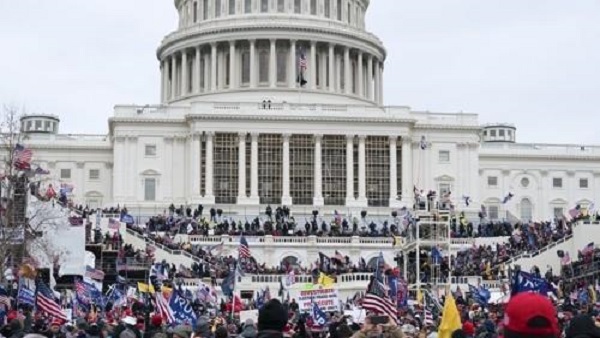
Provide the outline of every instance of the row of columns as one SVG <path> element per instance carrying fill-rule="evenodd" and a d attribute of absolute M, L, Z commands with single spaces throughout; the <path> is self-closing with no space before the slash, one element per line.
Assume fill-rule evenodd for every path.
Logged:
<path fill-rule="evenodd" d="M 355 198 L 354 187 L 354 151 L 355 135 L 346 135 L 346 206 L 367 206 L 366 185 L 366 135 L 358 135 L 358 198 Z M 192 159 L 191 167 L 192 199 L 209 202 L 214 201 L 213 188 L 213 132 L 205 132 L 206 151 L 205 166 L 205 194 L 201 197 L 200 188 L 200 167 L 201 135 L 197 134 L 190 138 L 191 142 L 189 158 Z M 238 147 L 238 204 L 259 204 L 258 185 L 258 133 L 251 133 L 250 196 L 247 195 L 246 178 L 246 133 L 240 133 Z M 412 170 L 410 166 L 412 162 L 412 143 L 410 138 L 402 137 L 402 202 L 412 202 Z M 313 205 L 318 206 L 324 205 L 322 190 L 322 135 L 315 135 L 314 150 L 314 190 Z M 283 134 L 282 179 L 282 205 L 289 205 L 293 203 L 290 190 L 290 134 Z M 389 153 L 390 161 L 389 176 L 390 208 L 398 204 L 397 169 L 397 144 L 398 136 L 389 136 Z"/>
<path fill-rule="evenodd" d="M 243 68 L 241 55 L 238 51 L 237 40 L 228 41 L 229 49 L 229 68 L 225 68 L 225 53 L 219 53 L 219 46 L 216 42 L 210 43 L 210 53 L 203 52 L 203 46 L 198 46 L 192 49 L 194 62 L 188 62 L 191 55 L 188 49 L 170 55 L 164 58 L 161 63 L 161 75 L 162 87 L 161 96 L 163 103 L 191 95 L 218 91 L 226 89 L 233 90 L 240 88 L 254 88 L 259 87 L 256 39 L 248 40 L 250 64 L 248 84 L 241 84 Z M 307 82 L 306 88 L 317 91 L 317 58 L 321 56 L 320 79 L 319 89 L 335 93 L 343 93 L 349 95 L 356 95 L 383 105 L 383 62 L 373 55 L 364 53 L 360 50 L 356 51 L 351 57 L 350 48 L 346 46 L 342 47 L 342 54 L 336 53 L 336 44 L 327 43 L 326 53 L 317 54 L 317 41 L 309 41 L 308 46 L 308 74 L 305 74 Z M 297 88 L 298 58 L 298 42 L 294 40 L 285 40 L 289 45 L 288 52 L 286 85 L 277 82 L 277 39 L 269 39 L 269 50 L 268 87 L 274 88 L 279 87 Z M 358 65 L 353 72 L 351 64 L 354 60 Z M 227 70 L 229 74 L 229 82 L 225 85 L 225 79 Z M 204 67 L 201 71 L 201 60 L 204 60 Z M 352 80 L 357 84 L 354 92 Z M 344 66 L 341 70 L 341 64 L 342 57 Z"/>

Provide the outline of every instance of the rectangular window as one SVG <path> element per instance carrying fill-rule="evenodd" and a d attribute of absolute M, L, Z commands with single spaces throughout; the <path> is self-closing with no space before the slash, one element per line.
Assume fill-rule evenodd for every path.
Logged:
<path fill-rule="evenodd" d="M 499 217 L 499 210 L 498 206 L 489 206 L 488 211 L 488 218 L 491 220 L 497 220 Z"/>
<path fill-rule="evenodd" d="M 250 56 L 249 52 L 245 51 L 244 51 L 241 56 L 242 69 L 241 80 L 242 84 L 248 84 L 250 81 Z"/>
<path fill-rule="evenodd" d="M 236 0 L 229 0 L 229 7 L 228 11 L 229 15 L 235 15 L 236 11 Z"/>
<path fill-rule="evenodd" d="M 156 145 L 145 145 L 145 156 L 156 156 L 157 152 L 157 150 Z"/>
<path fill-rule="evenodd" d="M 266 51 L 263 51 L 259 52 L 259 82 L 261 83 L 265 83 L 269 81 L 269 53 Z"/>
<path fill-rule="evenodd" d="M 96 180 L 100 179 L 100 170 L 98 169 L 90 169 L 89 172 L 89 179 L 92 180 Z"/>
<path fill-rule="evenodd" d="M 203 9 L 202 7 L 203 15 L 203 20 L 207 20 L 208 18 L 208 0 L 203 0 Z"/>
<path fill-rule="evenodd" d="M 553 209 L 553 213 L 554 217 L 559 218 L 563 217 L 564 215 L 564 209 L 561 207 L 554 207 Z"/>
<path fill-rule="evenodd" d="M 71 179 L 71 169 L 60 169 L 60 178 L 63 179 Z"/>
<path fill-rule="evenodd" d="M 500 131 L 499 129 L 499 135 L 500 137 L 504 137 L 505 136 L 505 132 L 502 128 Z"/>
<path fill-rule="evenodd" d="M 506 131 L 508 132 L 508 136 L 512 136 L 512 131 L 510 130 Z"/>
<path fill-rule="evenodd" d="M 198 19 L 198 4 L 199 3 L 195 2 L 193 4 L 193 22 L 196 23 Z"/>
<path fill-rule="evenodd" d="M 280 82 L 285 83 L 287 80 L 287 63 L 289 58 L 288 56 L 288 52 L 287 50 L 283 50 L 280 48 L 277 52 L 277 64 L 276 62 L 277 70 L 277 82 Z"/>
<path fill-rule="evenodd" d="M 562 188 L 563 184 L 563 182 L 562 178 L 553 178 L 553 188 Z"/>
<path fill-rule="evenodd" d="M 496 130 L 491 130 L 490 133 L 491 138 L 492 137 L 496 137 Z"/>
<path fill-rule="evenodd" d="M 277 5 L 277 11 L 280 13 L 284 13 L 285 11 L 285 0 L 278 0 Z"/>
<path fill-rule="evenodd" d="M 311 5 L 310 11 L 311 15 L 317 15 L 317 1 L 315 0 L 311 0 L 310 3 L 310 7 Z"/>
<path fill-rule="evenodd" d="M 245 0 L 244 5 L 244 12 L 247 13 L 251 13 L 252 11 L 252 0 Z"/>
<path fill-rule="evenodd" d="M 347 22 L 350 23 L 351 23 L 351 5 L 349 2 L 347 8 L 347 14 L 346 12 L 347 18 Z"/>
<path fill-rule="evenodd" d="M 147 201 L 155 201 L 156 199 L 156 179 L 154 178 L 145 178 L 144 181 L 144 200 Z"/>
<path fill-rule="evenodd" d="M 491 187 L 497 187 L 498 183 L 498 178 L 495 176 L 488 176 L 487 178 L 488 182 L 488 186 Z"/>
<path fill-rule="evenodd" d="M 294 13 L 297 14 L 301 14 L 301 0 L 294 0 Z"/>
<path fill-rule="evenodd" d="M 331 14 L 331 0 L 324 0 L 324 16 L 327 18 L 329 18 Z"/>
<path fill-rule="evenodd" d="M 583 189 L 587 189 L 589 187 L 588 180 L 587 178 L 583 178 L 579 179 L 579 187 Z"/>
<path fill-rule="evenodd" d="M 447 150 L 440 150 L 439 153 L 439 162 L 442 163 L 449 163 L 450 161 L 450 152 Z"/>
<path fill-rule="evenodd" d="M 269 0 L 261 0 L 261 13 L 267 13 L 269 10 Z"/>
<path fill-rule="evenodd" d="M 342 2 L 341 0 L 337 0 L 337 20 L 340 21 L 342 20 Z"/>
<path fill-rule="evenodd" d="M 217 18 L 221 16 L 221 0 L 215 0 L 215 18 Z"/>
<path fill-rule="evenodd" d="M 451 185 L 448 183 L 440 183 L 439 186 L 439 196 L 441 196 L 449 192 L 451 192 Z"/>

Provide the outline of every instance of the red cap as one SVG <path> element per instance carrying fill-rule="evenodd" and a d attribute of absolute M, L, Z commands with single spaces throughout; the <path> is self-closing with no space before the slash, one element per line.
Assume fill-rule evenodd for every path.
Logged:
<path fill-rule="evenodd" d="M 465 334 L 470 336 L 474 335 L 475 331 L 474 324 L 469 321 L 465 321 L 463 324 L 462 329 Z"/>
<path fill-rule="evenodd" d="M 156 327 L 158 327 L 162 326 L 162 319 L 161 315 L 155 314 L 151 319 L 151 324 Z"/>
<path fill-rule="evenodd" d="M 503 322 L 505 330 L 530 336 L 551 335 L 558 337 L 560 333 L 558 322 L 556 309 L 548 298 L 536 293 L 520 293 L 512 297 L 507 305 Z"/>

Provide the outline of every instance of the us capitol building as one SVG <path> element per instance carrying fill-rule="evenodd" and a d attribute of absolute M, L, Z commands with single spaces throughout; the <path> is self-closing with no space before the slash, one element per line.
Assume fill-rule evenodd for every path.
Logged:
<path fill-rule="evenodd" d="M 389 215 L 390 209 L 413 204 L 413 188 L 450 192 L 456 208 L 476 211 L 484 203 L 490 218 L 503 218 L 509 213 L 521 219 L 544 219 L 564 213 L 578 203 L 591 203 L 600 190 L 600 149 L 596 146 L 517 143 L 516 127 L 506 123 L 481 125 L 476 114 L 420 112 L 405 106 L 384 106 L 383 79 L 386 51 L 381 41 L 365 29 L 365 16 L 370 0 L 174 0 L 179 17 L 178 28 L 163 39 L 157 51 L 161 85 L 159 105 L 116 105 L 107 135 L 60 135 L 58 116 L 34 115 L 22 117 L 22 131 L 29 134 L 27 145 L 34 150 L 34 162 L 50 171 L 50 182 L 74 184 L 73 201 L 94 207 L 124 205 L 137 214 L 150 215 L 162 212 L 169 204 L 218 205 L 229 213 L 255 214 L 268 205 L 283 205 L 308 213 L 316 208 L 325 212 L 367 210 L 374 214 Z M 507 204 L 501 202 L 509 192 L 515 196 Z M 467 208 L 464 196 L 473 201 Z"/>

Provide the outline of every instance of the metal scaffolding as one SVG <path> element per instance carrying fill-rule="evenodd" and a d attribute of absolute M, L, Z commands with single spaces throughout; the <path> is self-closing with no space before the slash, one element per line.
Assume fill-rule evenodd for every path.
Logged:
<path fill-rule="evenodd" d="M 415 211 L 414 222 L 410 225 L 401 251 L 403 264 L 402 265 L 404 277 L 407 282 L 409 292 L 414 295 L 420 295 L 424 297 L 435 295 L 432 299 L 436 299 L 441 290 L 447 290 L 451 283 L 451 262 L 450 258 L 451 240 L 451 230 L 450 223 L 451 215 L 448 210 L 440 210 L 433 207 Z"/>

